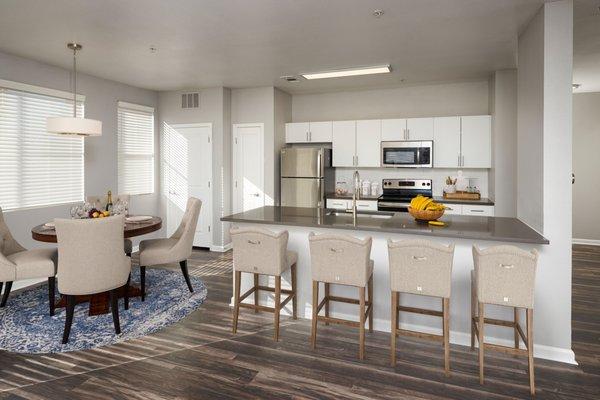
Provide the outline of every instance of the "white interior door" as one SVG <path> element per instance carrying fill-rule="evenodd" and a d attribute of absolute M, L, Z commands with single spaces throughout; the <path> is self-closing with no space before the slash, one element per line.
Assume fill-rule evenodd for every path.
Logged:
<path fill-rule="evenodd" d="M 233 169 L 234 173 L 233 186 L 233 209 L 235 213 L 246 211 L 265 206 L 264 181 L 264 124 L 234 124 L 233 127 Z"/>
<path fill-rule="evenodd" d="M 211 225 L 212 219 L 212 124 L 185 124 L 170 126 L 164 129 L 163 146 L 167 146 L 163 151 L 163 171 L 168 189 L 167 196 L 167 232 L 169 236 L 177 229 L 185 211 L 187 200 L 191 195 L 203 201 L 194 239 L 193 245 L 200 247 L 210 247 L 212 243 Z"/>

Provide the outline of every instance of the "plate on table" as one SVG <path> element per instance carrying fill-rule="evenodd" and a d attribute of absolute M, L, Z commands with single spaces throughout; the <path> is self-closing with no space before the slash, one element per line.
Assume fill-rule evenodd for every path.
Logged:
<path fill-rule="evenodd" d="M 140 223 L 148 221 L 152 219 L 152 216 L 129 216 L 131 217 L 126 217 L 125 221 L 129 223 Z"/>

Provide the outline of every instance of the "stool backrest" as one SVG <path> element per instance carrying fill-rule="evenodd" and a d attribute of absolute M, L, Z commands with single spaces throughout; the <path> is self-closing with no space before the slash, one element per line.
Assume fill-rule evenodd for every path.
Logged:
<path fill-rule="evenodd" d="M 450 298 L 451 292 L 452 270 L 454 251 L 454 245 L 447 246 L 425 240 L 408 240 L 395 242 L 388 240 L 388 246 L 391 290 L 399 292 L 426 295 L 446 298 Z"/>
<path fill-rule="evenodd" d="M 364 287 L 368 281 L 370 273 L 370 255 L 372 243 L 371 237 L 360 239 L 345 235 L 334 235 L 330 234 L 316 235 L 311 232 L 309 236 L 309 240 L 311 260 L 311 267 L 312 279 L 319 282 L 336 283 L 355 286 Z"/>
<path fill-rule="evenodd" d="M 233 256 L 234 270 L 239 271 L 279 276 L 286 268 L 286 257 L 288 238 L 288 231 L 283 231 L 278 233 L 265 229 L 250 227 L 243 227 L 237 228 L 235 227 L 230 230 L 233 244 Z"/>
<path fill-rule="evenodd" d="M 533 308 L 535 284 L 535 278 L 538 258 L 538 254 L 536 250 L 529 252 L 514 246 L 503 245 L 492 247 L 482 250 L 473 245 L 473 253 L 477 292 L 479 302 L 525 308 Z"/>

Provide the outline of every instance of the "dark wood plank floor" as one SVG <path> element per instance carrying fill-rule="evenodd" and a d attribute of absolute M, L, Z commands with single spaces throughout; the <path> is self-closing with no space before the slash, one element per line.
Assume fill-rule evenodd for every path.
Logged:
<path fill-rule="evenodd" d="M 239 333 L 234 336 L 230 333 L 231 315 L 229 304 L 231 293 L 230 256 L 195 251 L 190 264 L 191 273 L 202 276 L 208 287 L 208 298 L 201 308 L 180 323 L 146 337 L 96 350 L 62 354 L 26 356 L 0 352 L 0 398 L 19 399 L 242 399 L 252 398 L 319 399 L 529 399 L 526 359 L 490 352 L 486 359 L 486 385 L 479 385 L 476 353 L 463 346 L 452 346 L 451 357 L 452 377 L 443 375 L 443 351 L 439 344 L 409 339 L 399 339 L 398 363 L 395 368 L 388 367 L 389 335 L 382 333 L 367 334 L 366 360 L 357 361 L 357 333 L 352 329 L 336 326 L 320 327 L 317 350 L 312 351 L 309 346 L 310 321 L 282 318 L 281 342 L 272 342 L 272 314 L 242 311 Z M 573 366 L 536 359 L 537 399 L 600 399 L 600 247 L 575 246 L 573 260 L 573 346 L 580 366 Z"/>

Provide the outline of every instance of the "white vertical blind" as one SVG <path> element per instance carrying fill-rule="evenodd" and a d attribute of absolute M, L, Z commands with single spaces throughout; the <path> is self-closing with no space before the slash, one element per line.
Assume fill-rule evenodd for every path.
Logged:
<path fill-rule="evenodd" d="M 73 100 L 9 89 L 0 88 L 0 206 L 6 210 L 82 201 L 84 189 L 84 149 L 83 138 L 74 136 L 66 136 L 48 133 L 46 127 L 47 117 L 73 116 Z M 77 103 L 77 116 L 82 118 L 84 110 L 82 102 Z"/>
<path fill-rule="evenodd" d="M 127 103 L 119 102 L 118 109 L 118 187 L 119 193 L 126 193 L 132 195 L 154 193 L 154 112 L 152 108 Z"/>

